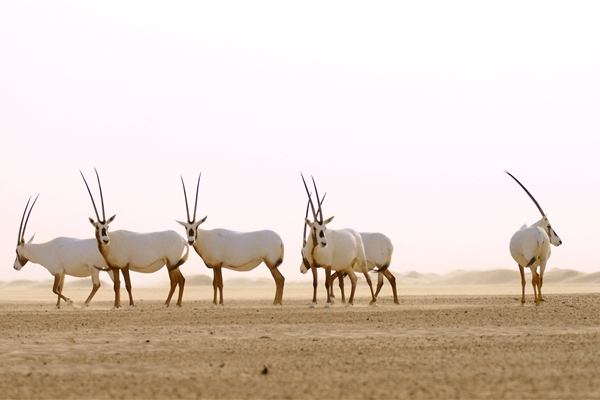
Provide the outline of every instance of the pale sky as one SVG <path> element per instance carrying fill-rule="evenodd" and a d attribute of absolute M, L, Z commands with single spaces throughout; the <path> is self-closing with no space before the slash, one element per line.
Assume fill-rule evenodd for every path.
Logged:
<path fill-rule="evenodd" d="M 547 268 L 575 269 L 586 272 L 600 271 L 600 250 L 592 227 L 600 225 L 600 120 L 600 4 L 596 2 L 433 2 L 221 1 L 207 2 L 0 2 L 0 188 L 1 192 L 0 281 L 51 279 L 44 267 L 29 262 L 19 273 L 12 268 L 20 219 L 28 196 L 41 194 L 26 231 L 38 244 L 59 236 L 93 238 L 93 228 L 87 219 L 95 214 L 79 172 L 80 168 L 93 183 L 94 166 L 102 179 L 107 215 L 118 215 L 110 228 L 143 232 L 170 230 L 185 233 L 175 221 L 186 219 L 180 175 L 184 176 L 191 194 L 199 171 L 203 172 L 197 216 L 208 216 L 204 229 L 221 228 L 242 231 L 270 229 L 280 233 L 286 247 L 281 272 L 289 280 L 311 279 L 299 273 L 302 226 L 307 197 L 299 174 L 314 175 L 321 193 L 328 192 L 323 214 L 336 217 L 329 227 L 382 232 L 390 237 L 395 247 L 391 270 L 400 274 L 410 271 L 444 273 L 459 269 L 517 268 L 507 247 L 514 231 L 541 218 L 535 206 L 504 170 L 512 172 L 535 195 L 564 244 L 553 251 Z M 182 269 L 183 275 L 211 274 L 194 251 Z M 168 282 L 166 269 L 150 275 L 132 274 L 133 284 Z M 265 265 L 247 273 L 225 272 L 225 277 L 271 277 Z"/>

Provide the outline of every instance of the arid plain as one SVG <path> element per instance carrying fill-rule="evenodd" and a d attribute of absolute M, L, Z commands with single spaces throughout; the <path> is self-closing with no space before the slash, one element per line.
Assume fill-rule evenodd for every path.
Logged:
<path fill-rule="evenodd" d="M 162 306 L 168 287 L 134 288 L 137 307 L 111 311 L 113 291 L 105 282 L 88 309 L 80 308 L 92 285 L 87 278 L 65 285 L 64 293 L 75 301 L 76 306 L 56 310 L 50 282 L 14 282 L 0 284 L 0 398 L 30 399 L 35 398 L 363 398 L 600 398 L 600 275 L 557 270 L 549 271 L 544 285 L 546 301 L 541 307 L 533 306 L 530 283 L 527 287 L 528 303 L 521 308 L 518 271 L 458 272 L 442 277 L 415 274 L 398 275 L 400 304 L 394 304 L 386 281 L 377 307 L 369 307 L 366 284 L 361 281 L 355 307 L 345 307 L 338 302 L 331 309 L 324 309 L 324 289 L 319 287 L 319 305 L 313 309 L 307 308 L 313 290 L 310 283 L 286 283 L 283 307 L 271 306 L 275 285 L 267 280 L 225 281 L 225 307 L 211 308 L 212 289 L 206 276 L 188 278 L 182 308 Z"/>

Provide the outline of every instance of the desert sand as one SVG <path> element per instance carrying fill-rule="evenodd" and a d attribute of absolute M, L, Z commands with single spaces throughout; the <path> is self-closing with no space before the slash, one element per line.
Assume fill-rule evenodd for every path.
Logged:
<path fill-rule="evenodd" d="M 50 282 L 13 282 L 0 284 L 0 398 L 30 399 L 35 398 L 233 398 L 299 399 L 310 398 L 353 399 L 372 398 L 561 398 L 600 398 L 600 284 L 595 275 L 560 270 L 548 275 L 544 288 L 545 304 L 535 307 L 530 284 L 526 287 L 528 304 L 521 306 L 518 272 L 475 273 L 463 272 L 442 276 L 407 274 L 399 277 L 400 305 L 394 305 L 387 281 L 376 307 L 368 306 L 368 288 L 361 282 L 354 307 L 344 307 L 339 301 L 328 309 L 324 308 L 324 289 L 320 286 L 318 308 L 307 307 L 313 291 L 310 283 L 286 283 L 283 306 L 272 306 L 275 286 L 269 280 L 225 282 L 225 307 L 211 307 L 212 289 L 203 279 L 188 279 L 182 307 L 163 307 L 168 287 L 134 288 L 136 307 L 112 310 L 113 291 L 105 282 L 88 309 L 80 308 L 92 284 L 86 279 L 66 285 L 64 291 L 76 304 L 56 310 Z"/>

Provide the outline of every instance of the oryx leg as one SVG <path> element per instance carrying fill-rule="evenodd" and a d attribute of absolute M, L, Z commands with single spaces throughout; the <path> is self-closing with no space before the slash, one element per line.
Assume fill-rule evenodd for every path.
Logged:
<path fill-rule="evenodd" d="M 390 269 L 386 269 L 380 273 L 384 275 L 388 280 L 392 288 L 393 293 L 394 301 L 395 304 L 399 304 L 399 302 L 397 292 L 396 278 L 395 277 L 389 270 Z M 378 282 L 378 290 L 376 294 L 375 295 L 377 298 L 380 287 Z M 382 283 L 381 286 L 383 286 L 383 279 L 384 278 L 380 277 Z"/>
<path fill-rule="evenodd" d="M 55 277 L 53 287 L 53 293 L 55 293 L 58 297 L 56 308 L 60 309 L 60 302 L 62 298 L 65 302 L 70 302 L 70 299 L 66 297 L 62 294 L 62 286 L 64 282 L 64 273 L 60 274 L 55 275 Z"/>
<path fill-rule="evenodd" d="M 532 277 L 532 283 L 534 294 L 534 300 L 536 305 L 540 305 L 539 286 L 539 276 L 536 269 L 532 268 L 531 267 Z"/>
<path fill-rule="evenodd" d="M 96 272 L 92 272 L 92 280 L 93 286 L 92 290 L 87 298 L 84 303 L 85 307 L 88 307 L 92 299 L 100 287 L 100 283 L 99 274 L 97 270 Z"/>
<path fill-rule="evenodd" d="M 213 281 L 213 291 L 214 289 L 213 303 L 216 307 L 218 304 L 223 305 L 223 286 L 222 271 L 221 267 L 213 267 L 214 278 Z M 217 290 L 219 293 L 219 302 L 217 302 Z"/>
<path fill-rule="evenodd" d="M 181 307 L 182 305 L 182 301 L 185 283 L 185 279 L 181 272 L 181 271 L 178 267 L 176 270 L 176 275 L 178 282 L 179 288 L 179 292 L 178 297 L 177 306 Z"/>
<path fill-rule="evenodd" d="M 378 272 L 378 278 L 377 287 L 375 293 L 376 298 L 379 295 L 380 291 L 383 286 L 384 283 L 383 278 L 383 274 L 382 272 Z"/>
<path fill-rule="evenodd" d="M 113 285 L 115 294 L 114 307 L 116 309 L 120 308 L 120 280 L 119 269 L 116 268 L 112 269 L 114 276 L 114 280 Z"/>
<path fill-rule="evenodd" d="M 545 262 L 544 262 L 540 265 L 539 282 L 538 289 L 540 302 L 541 301 L 544 302 L 545 300 L 542 295 L 541 289 L 543 285 L 543 277 L 545 269 Z"/>
<path fill-rule="evenodd" d="M 348 268 L 347 273 L 351 281 L 351 293 L 347 304 L 348 306 L 352 306 L 353 304 L 355 292 L 357 284 L 357 278 L 352 267 Z M 371 289 L 372 291 L 372 287 L 371 285 Z"/>
<path fill-rule="evenodd" d="M 330 295 L 331 279 L 331 268 L 326 266 L 325 271 L 325 285 L 327 296 L 327 300 L 325 306 L 325 308 L 329 308 L 331 306 L 332 300 Z"/>
<path fill-rule="evenodd" d="M 372 281 L 367 270 L 363 272 L 364 275 L 371 292 L 372 298 L 370 302 L 370 305 L 376 304 L 377 300 L 372 284 Z"/>
<path fill-rule="evenodd" d="M 282 300 L 284 284 L 285 279 L 276 266 L 275 268 L 271 268 L 270 271 L 275 281 L 276 285 L 276 291 L 275 298 L 273 304 L 276 305 L 282 305 Z"/>
<path fill-rule="evenodd" d="M 519 265 L 519 269 L 521 278 L 522 292 L 521 303 L 522 307 L 525 303 L 525 291 L 526 281 L 524 271 L 524 267 L 523 267 Z"/>
<path fill-rule="evenodd" d="M 183 288 L 180 281 L 180 277 L 183 278 L 183 276 L 179 270 L 179 268 L 175 268 L 174 270 L 166 269 L 169 273 L 169 280 L 171 284 L 165 305 L 168 308 L 171 303 L 171 298 L 173 297 L 173 293 L 175 293 L 175 289 L 179 284 L 179 299 L 176 304 L 181 308 L 181 301 L 183 294 Z"/>
<path fill-rule="evenodd" d="M 336 272 L 332 274 L 332 276 L 330 288 L 330 296 L 331 298 L 335 298 L 335 296 L 333 288 L 335 280 L 338 276 L 337 270 Z"/>
<path fill-rule="evenodd" d="M 121 271 L 123 275 L 126 289 L 128 293 L 129 299 L 129 306 L 131 307 L 135 307 L 135 306 L 132 294 L 132 287 L 130 279 L 129 269 L 130 268 L 126 267 L 121 269 Z"/>
<path fill-rule="evenodd" d="M 344 283 L 345 273 L 344 271 L 337 271 L 334 277 L 337 276 L 339 280 L 339 286 L 341 293 L 341 299 L 342 305 L 346 303 L 344 287 Z M 331 288 L 333 294 L 333 283 Z"/>
<path fill-rule="evenodd" d="M 318 276 L 316 267 L 312 266 L 310 267 L 313 277 L 313 296 L 311 304 L 309 306 L 310 308 L 314 308 L 316 306 L 317 302 L 317 296 Z"/>

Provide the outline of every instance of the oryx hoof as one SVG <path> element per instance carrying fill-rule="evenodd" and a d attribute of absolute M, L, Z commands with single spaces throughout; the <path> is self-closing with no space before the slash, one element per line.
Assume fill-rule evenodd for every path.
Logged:
<path fill-rule="evenodd" d="M 67 299 L 67 304 L 71 306 L 74 304 L 72 300 L 71 299 Z"/>
<path fill-rule="evenodd" d="M 371 301 L 369 305 L 374 307 L 378 307 L 378 305 L 379 305 L 377 301 Z"/>
<path fill-rule="evenodd" d="M 333 303 L 329 302 L 325 304 L 324 308 L 330 308 L 332 304 Z"/>
<path fill-rule="evenodd" d="M 316 302 L 312 302 L 309 304 L 309 308 L 315 308 L 316 306 Z"/>
<path fill-rule="evenodd" d="M 345 304 L 345 307 L 353 307 L 353 304 L 352 303 L 349 303 Z"/>

